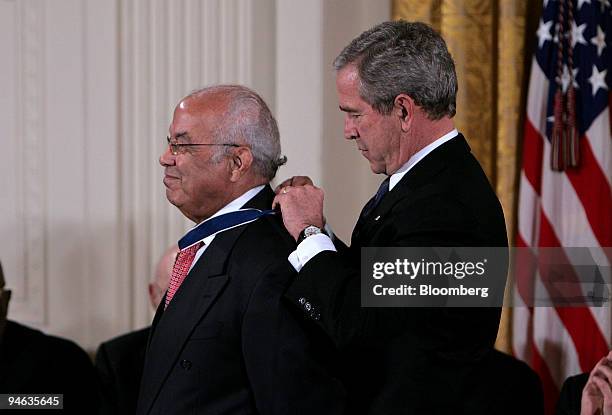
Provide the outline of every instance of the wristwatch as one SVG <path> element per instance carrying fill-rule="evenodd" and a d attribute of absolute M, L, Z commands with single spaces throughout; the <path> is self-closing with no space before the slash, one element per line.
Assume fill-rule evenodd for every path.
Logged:
<path fill-rule="evenodd" d="M 325 233 L 322 229 L 313 225 L 309 225 L 301 231 L 296 241 L 298 245 L 304 240 L 309 237 L 318 234 Z"/>

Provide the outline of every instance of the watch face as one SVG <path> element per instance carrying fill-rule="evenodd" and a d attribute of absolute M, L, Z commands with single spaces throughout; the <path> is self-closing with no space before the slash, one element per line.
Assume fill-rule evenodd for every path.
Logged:
<path fill-rule="evenodd" d="M 315 226 L 307 226 L 309 227 L 305 228 L 304 233 L 305 237 L 308 237 L 313 235 L 318 234 L 322 232 L 321 229 Z"/>

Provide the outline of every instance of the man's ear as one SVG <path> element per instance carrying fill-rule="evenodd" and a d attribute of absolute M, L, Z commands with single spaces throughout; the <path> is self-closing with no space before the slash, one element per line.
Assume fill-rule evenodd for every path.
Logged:
<path fill-rule="evenodd" d="M 398 116 L 400 120 L 402 131 L 406 132 L 409 130 L 413 120 L 415 111 L 415 104 L 413 99 L 409 96 L 405 94 L 399 94 L 394 101 L 394 106 L 393 110 L 394 114 Z"/>
<path fill-rule="evenodd" d="M 240 146 L 233 150 L 230 156 L 230 168 L 231 172 L 230 181 L 236 182 L 244 175 L 248 172 L 251 166 L 253 161 L 253 157 L 251 151 L 248 147 L 244 147 Z"/>

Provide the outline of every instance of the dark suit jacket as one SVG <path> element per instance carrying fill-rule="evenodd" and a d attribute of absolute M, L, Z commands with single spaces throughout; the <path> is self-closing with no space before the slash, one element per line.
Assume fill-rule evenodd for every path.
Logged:
<path fill-rule="evenodd" d="M 281 298 L 295 274 L 286 258 L 296 245 L 284 228 L 280 216 L 266 216 L 252 223 L 219 233 L 188 275 L 164 312 L 162 303 L 155 316 L 146 357 L 138 405 L 138 414 L 330 414 L 342 412 L 344 391 L 340 383 L 329 375 L 319 358 L 325 356 L 323 344 L 316 337 L 317 333 L 306 333 L 301 323 L 302 316 Z M 245 206 L 269 210 L 274 195 L 270 187 L 266 187 Z"/>
<path fill-rule="evenodd" d="M 583 390 L 589 378 L 589 373 L 583 373 L 575 376 L 568 377 L 563 384 L 557 404 L 555 415 L 580 415 L 582 395 Z"/>
<path fill-rule="evenodd" d="M 498 415 L 544 415 L 544 403 L 542 386 L 539 376 L 526 363 L 506 354 L 493 349 L 483 360 L 478 372 L 473 376 L 480 381 L 468 390 L 469 394 L 465 398 L 466 413 L 471 413 L 474 406 L 473 411 L 477 413 L 486 413 Z"/>
<path fill-rule="evenodd" d="M 350 249 L 337 252 L 325 251 L 315 256 L 304 266 L 287 294 L 298 308 L 310 308 L 305 314 L 328 333 L 340 351 L 349 395 L 350 413 L 390 414 L 407 413 L 461 413 L 466 390 L 474 380 L 475 365 L 492 347 L 497 334 L 500 312 L 498 308 L 462 309 L 436 308 L 361 308 L 360 303 L 360 247 L 507 246 L 504 216 L 499 202 L 478 162 L 472 155 L 465 139 L 460 135 L 434 150 L 413 167 L 383 199 L 370 216 L 354 229 Z"/>
<path fill-rule="evenodd" d="M 96 354 L 95 365 L 100 385 L 100 396 L 99 400 L 100 408 L 99 413 L 112 415 L 119 414 L 133 415 L 136 411 L 137 401 L 144 363 L 146 349 L 150 328 L 148 327 L 115 338 L 101 344 Z"/>
<path fill-rule="evenodd" d="M 88 355 L 76 344 L 68 340 L 57 337 L 46 335 L 40 331 L 22 325 L 12 321 L 8 321 L 0 345 L 0 393 L 43 394 L 64 394 L 64 409 L 55 411 L 44 410 L 45 413 L 79 414 L 92 413 L 96 406 L 96 385 L 94 368 Z M 14 413 L 26 413 L 29 411 L 19 410 Z"/>

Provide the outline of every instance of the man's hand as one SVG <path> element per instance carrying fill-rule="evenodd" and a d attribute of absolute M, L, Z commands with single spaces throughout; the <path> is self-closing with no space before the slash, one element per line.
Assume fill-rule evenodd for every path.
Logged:
<path fill-rule="evenodd" d="M 293 238 L 297 240 L 301 231 L 308 226 L 313 225 L 321 228 L 324 226 L 323 209 L 323 190 L 314 186 L 308 177 L 297 177 L 300 179 L 307 179 L 310 184 L 296 185 L 295 177 L 292 185 L 283 185 L 289 181 L 283 182 L 277 189 L 277 194 L 273 201 L 272 208 L 280 207 L 282 214 L 284 225 Z"/>
<path fill-rule="evenodd" d="M 308 185 L 312 186 L 314 185 L 312 181 L 309 177 L 305 176 L 294 176 L 288 179 L 287 179 L 280 184 L 275 188 L 275 193 L 278 194 L 284 188 L 290 186 L 301 186 Z"/>
<path fill-rule="evenodd" d="M 583 390 L 581 402 L 581 415 L 612 415 L 612 350 L 608 355 L 600 360 L 591 372 L 585 388 Z"/>

